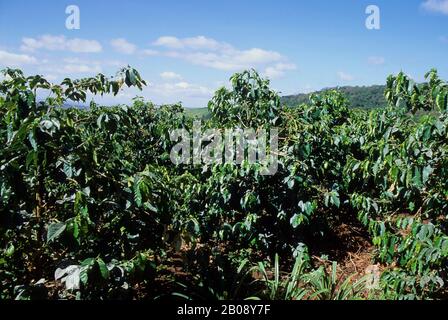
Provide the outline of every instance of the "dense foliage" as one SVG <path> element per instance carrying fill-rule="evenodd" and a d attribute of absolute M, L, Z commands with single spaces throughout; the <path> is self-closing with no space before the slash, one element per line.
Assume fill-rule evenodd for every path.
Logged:
<path fill-rule="evenodd" d="M 73 81 L 67 78 L 59 85 L 51 84 L 39 76 L 25 77 L 20 70 L 5 70 L 0 87 L 0 221 L 0 298 L 105 299 L 147 299 L 173 297 L 199 299 L 357 299 L 365 298 L 416 299 L 446 297 L 448 242 L 447 227 L 448 179 L 448 118 L 447 114 L 448 84 L 438 78 L 436 71 L 428 72 L 426 84 L 415 84 L 403 74 L 388 79 L 385 95 L 389 106 L 371 111 L 352 110 L 343 94 L 333 90 L 311 95 L 308 103 L 293 107 L 285 106 L 266 81 L 253 71 L 235 74 L 231 79 L 231 89 L 219 89 L 209 104 L 210 118 L 203 122 L 203 128 L 279 128 L 279 171 L 274 175 L 263 175 L 258 164 L 173 165 L 169 155 L 176 141 L 171 141 L 170 134 L 174 129 L 192 130 L 193 121 L 179 104 L 157 107 L 136 97 L 132 106 L 100 107 L 92 102 L 89 109 L 60 107 L 72 101 L 86 101 L 88 94 L 117 94 L 124 85 L 140 87 L 146 85 L 136 70 L 127 67 L 110 79 L 103 76 Z M 338 275 L 338 265 L 325 256 L 325 247 L 330 246 L 336 229 L 343 224 L 359 224 L 376 249 L 371 258 L 383 267 L 379 286 L 371 287 L 362 270 L 360 275 L 342 277 Z M 418 118 L 411 116 L 418 111 L 434 111 Z M 41 102 L 37 98 L 43 91 L 48 97 Z"/>
<path fill-rule="evenodd" d="M 371 86 L 344 86 L 335 88 L 325 89 L 321 91 L 316 92 L 313 94 L 321 94 L 326 91 L 332 90 L 336 90 L 344 94 L 348 101 L 349 108 L 368 109 L 372 109 L 386 106 L 387 102 L 384 95 L 385 86 L 381 85 L 373 85 Z M 311 95 L 312 94 L 299 94 L 295 95 L 282 96 L 282 102 L 289 106 L 294 106 L 302 104 L 307 103 Z"/>

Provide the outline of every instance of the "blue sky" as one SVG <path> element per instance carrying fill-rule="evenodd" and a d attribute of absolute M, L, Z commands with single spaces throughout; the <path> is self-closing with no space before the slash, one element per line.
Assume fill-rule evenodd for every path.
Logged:
<path fill-rule="evenodd" d="M 383 84 L 388 75 L 403 70 L 420 82 L 429 68 L 436 67 L 444 79 L 448 78 L 446 58 L 448 51 L 448 0 L 255 0 L 164 0 L 92 1 L 38 0 L 0 0 L 0 67 L 19 67 L 29 74 L 41 74 L 56 82 L 67 76 L 78 78 L 103 73 L 111 76 L 122 66 L 129 64 L 137 69 L 150 84 L 141 94 L 129 89 L 113 99 L 105 97 L 104 102 L 128 102 L 136 93 L 159 104 L 182 101 L 186 107 L 204 107 L 217 88 L 226 84 L 233 73 L 253 67 L 272 80 L 272 87 L 284 94 L 306 92 L 332 86 Z M 381 30 L 368 30 L 365 25 L 367 5 L 379 6 Z M 68 16 L 65 12 L 67 5 L 77 5 L 80 10 L 80 30 L 67 30 L 65 23 Z"/>

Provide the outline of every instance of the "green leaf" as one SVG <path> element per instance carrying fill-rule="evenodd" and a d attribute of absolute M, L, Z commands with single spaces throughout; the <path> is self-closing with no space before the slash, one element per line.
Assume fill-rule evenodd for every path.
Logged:
<path fill-rule="evenodd" d="M 34 131 L 30 131 L 28 135 L 28 139 L 34 151 L 37 151 L 37 143 L 35 139 L 35 135 Z"/>
<path fill-rule="evenodd" d="M 96 150 L 93 150 L 92 158 L 95 165 L 98 165 L 98 159 Z"/>
<path fill-rule="evenodd" d="M 293 228 L 297 228 L 298 227 L 303 223 L 306 218 L 305 215 L 301 214 L 296 214 L 290 219 L 290 223 Z"/>
<path fill-rule="evenodd" d="M 416 167 L 414 170 L 414 173 L 413 182 L 415 185 L 415 186 L 419 188 L 422 187 L 422 177 L 420 169 Z"/>
<path fill-rule="evenodd" d="M 447 109 L 448 101 L 448 94 L 444 92 L 440 94 L 439 94 L 436 99 L 436 103 L 439 109 L 441 110 L 445 110 Z"/>
<path fill-rule="evenodd" d="M 80 242 L 79 239 L 79 225 L 75 218 L 72 218 L 66 221 L 67 228 L 67 232 L 71 234 L 76 241 Z"/>
<path fill-rule="evenodd" d="M 334 205 L 339 208 L 340 206 L 340 202 L 339 193 L 335 191 L 331 193 L 331 199 L 330 197 L 331 201 L 330 202 Z"/>
<path fill-rule="evenodd" d="M 158 209 L 150 203 L 148 202 L 147 201 L 144 205 L 144 207 L 151 211 L 155 213 L 158 213 Z"/>
<path fill-rule="evenodd" d="M 65 174 L 67 177 L 68 178 L 72 178 L 73 176 L 73 169 L 70 163 L 64 162 L 63 166 L 63 170 Z"/>
<path fill-rule="evenodd" d="M 134 184 L 133 188 L 134 194 L 134 200 L 137 206 L 140 207 L 142 206 L 143 198 L 140 188 L 141 184 L 143 184 L 142 179 L 142 178 L 137 176 L 137 177 L 134 178 Z"/>
<path fill-rule="evenodd" d="M 81 266 L 91 267 L 95 263 L 95 259 L 93 258 L 88 258 L 86 259 L 81 262 Z"/>
<path fill-rule="evenodd" d="M 60 237 L 63 232 L 64 232 L 66 228 L 66 224 L 64 223 L 54 223 L 49 226 L 47 232 L 47 243 L 51 242 L 55 240 Z"/>
<path fill-rule="evenodd" d="M 15 250 L 15 246 L 12 244 L 11 243 L 5 251 L 5 255 L 6 257 L 10 257 L 14 254 Z"/>
<path fill-rule="evenodd" d="M 100 130 L 102 127 L 102 122 L 104 115 L 104 113 L 100 115 L 97 119 L 97 125 Z"/>
<path fill-rule="evenodd" d="M 432 167 L 430 166 L 426 166 L 425 168 L 424 166 L 423 173 L 423 182 L 425 185 L 428 181 L 430 176 L 433 172 L 434 171 Z"/>
<path fill-rule="evenodd" d="M 88 279 L 89 267 L 85 266 L 81 268 L 80 275 L 80 281 L 85 285 L 87 285 L 88 281 Z"/>
<path fill-rule="evenodd" d="M 109 278 L 109 271 L 106 265 L 102 259 L 100 258 L 99 257 L 96 261 L 98 265 L 101 275 L 105 280 Z"/>

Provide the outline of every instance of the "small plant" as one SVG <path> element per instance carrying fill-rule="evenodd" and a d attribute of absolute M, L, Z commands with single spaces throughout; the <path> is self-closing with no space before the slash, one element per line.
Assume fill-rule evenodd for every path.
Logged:
<path fill-rule="evenodd" d="M 305 275 L 304 280 L 312 287 L 312 293 L 308 298 L 312 300 L 344 300 L 361 299 L 366 291 L 366 284 L 367 276 L 353 283 L 352 280 L 354 275 L 348 277 L 344 280 L 338 279 L 337 274 L 337 263 L 333 262 L 329 272 L 327 272 L 323 265 L 316 270 Z"/>
<path fill-rule="evenodd" d="M 364 278 L 352 283 L 353 275 L 343 280 L 337 278 L 337 263 L 333 262 L 330 273 L 327 273 L 323 265 L 316 270 L 312 270 L 308 256 L 302 252 L 296 259 L 293 269 L 290 273 L 282 273 L 280 270 L 279 259 L 278 255 L 275 255 L 273 270 L 269 271 L 267 270 L 264 263 L 259 263 L 255 270 L 261 273 L 263 279 L 259 280 L 263 286 L 263 297 L 270 300 L 339 300 L 360 299 L 365 292 L 366 288 L 366 278 Z"/>
<path fill-rule="evenodd" d="M 262 291 L 262 296 L 267 299 L 272 300 L 301 300 L 308 295 L 309 291 L 304 285 L 304 279 L 305 271 L 309 266 L 309 262 L 306 256 L 301 254 L 296 258 L 294 266 L 290 274 L 282 274 L 280 270 L 279 257 L 276 253 L 274 260 L 273 270 L 270 272 L 266 269 L 265 264 L 261 262 L 253 269 L 261 274 L 263 278 L 259 280 L 264 288 Z"/>

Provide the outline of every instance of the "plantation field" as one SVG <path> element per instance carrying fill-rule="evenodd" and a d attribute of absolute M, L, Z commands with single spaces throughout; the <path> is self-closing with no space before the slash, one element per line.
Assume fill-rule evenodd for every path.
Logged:
<path fill-rule="evenodd" d="M 318 95 L 323 94 L 327 91 L 338 91 L 342 93 L 347 100 L 348 106 L 349 108 L 360 109 L 372 109 L 380 107 L 385 107 L 387 104 L 384 95 L 385 86 L 373 85 L 375 86 L 353 87 L 340 87 L 330 88 L 307 94 L 302 94 L 281 96 L 281 103 L 289 107 L 296 107 L 308 102 L 311 95 L 316 94 Z M 193 117 L 197 117 L 201 119 L 211 117 L 208 108 L 186 108 L 185 110 L 186 114 Z"/>
<path fill-rule="evenodd" d="M 77 80 L 65 79 L 61 84 L 52 84 L 39 76 L 26 77 L 20 70 L 6 69 L 0 85 L 0 299 L 150 299 L 239 300 L 247 298 L 273 300 L 418 299 L 446 299 L 448 275 L 448 84 L 433 70 L 426 74 L 426 83 L 416 84 L 403 73 L 389 77 L 384 88 L 385 106 L 370 110 L 351 108 L 345 95 L 336 89 L 314 94 L 302 103 L 288 107 L 254 70 L 232 75 L 230 89 L 220 88 L 210 101 L 207 110 L 186 110 L 180 105 L 156 106 L 139 98 L 130 106 L 100 107 L 92 101 L 87 109 L 62 107 L 74 102 L 86 103 L 87 94 L 116 94 L 126 87 L 142 88 L 146 84 L 135 69 L 128 66 L 111 79 L 103 75 Z M 202 130 L 236 128 L 279 129 L 278 170 L 274 175 L 265 175 L 257 162 L 174 165 L 169 156 L 177 142 L 169 136 L 176 129 L 193 130 L 194 115 L 201 117 L 207 113 L 211 116 L 202 118 Z M 40 92 L 47 92 L 45 101 L 36 100 Z"/>
<path fill-rule="evenodd" d="M 326 91 L 336 90 L 342 93 L 346 97 L 350 108 L 367 109 L 372 109 L 380 107 L 385 107 L 387 104 L 384 94 L 385 86 L 381 85 L 373 85 L 371 86 L 347 86 L 324 89 L 319 91 L 308 94 L 302 94 L 283 96 L 281 99 L 284 104 L 293 107 L 308 102 L 311 95 L 314 94 L 322 94 Z"/>
<path fill-rule="evenodd" d="M 206 108 L 188 108 L 190 109 L 185 109 L 186 114 L 192 117 L 197 117 L 203 119 L 201 118 L 207 117 L 210 115 L 208 109 Z"/>

